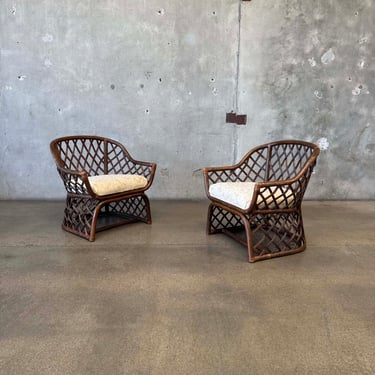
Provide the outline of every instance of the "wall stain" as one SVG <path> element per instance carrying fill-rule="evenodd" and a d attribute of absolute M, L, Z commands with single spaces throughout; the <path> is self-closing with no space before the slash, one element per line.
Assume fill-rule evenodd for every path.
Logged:
<path fill-rule="evenodd" d="M 317 144 L 322 151 L 325 151 L 329 149 L 329 143 L 327 138 L 323 137 L 319 139 L 318 138 Z"/>
<path fill-rule="evenodd" d="M 53 35 L 46 33 L 48 34 L 45 34 L 42 38 L 43 42 L 48 43 L 48 42 L 52 42 L 54 39 Z"/>
<path fill-rule="evenodd" d="M 352 95 L 357 96 L 361 94 L 363 87 L 363 85 L 359 85 L 352 90 Z"/>
<path fill-rule="evenodd" d="M 168 168 L 164 168 L 160 170 L 160 175 L 164 177 L 168 177 L 169 175 L 169 170 Z"/>
<path fill-rule="evenodd" d="M 335 54 L 333 52 L 331 48 L 328 51 L 323 54 L 321 58 L 321 62 L 326 65 L 332 63 L 335 59 Z"/>

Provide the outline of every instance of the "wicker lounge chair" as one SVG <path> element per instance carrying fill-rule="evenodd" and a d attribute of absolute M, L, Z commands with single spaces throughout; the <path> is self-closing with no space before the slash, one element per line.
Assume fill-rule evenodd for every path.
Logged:
<path fill-rule="evenodd" d="M 207 234 L 223 233 L 235 239 L 247 247 L 249 262 L 292 254 L 305 250 L 306 244 L 301 209 L 301 203 L 320 150 L 316 145 L 302 141 L 287 140 L 262 145 L 253 149 L 246 154 L 239 163 L 232 166 L 204 168 L 204 177 L 206 193 L 211 202 L 208 209 L 207 228 Z"/>
<path fill-rule="evenodd" d="M 151 225 L 151 214 L 149 200 L 145 192 L 152 184 L 156 168 L 155 163 L 137 161 L 132 158 L 123 145 L 116 141 L 102 137 L 82 135 L 58 138 L 52 141 L 50 145 L 51 152 L 56 162 L 58 172 L 62 179 L 67 193 L 66 204 L 62 226 L 64 230 L 80 236 L 90 241 L 94 241 L 96 232 L 132 222 L 142 221 Z"/>

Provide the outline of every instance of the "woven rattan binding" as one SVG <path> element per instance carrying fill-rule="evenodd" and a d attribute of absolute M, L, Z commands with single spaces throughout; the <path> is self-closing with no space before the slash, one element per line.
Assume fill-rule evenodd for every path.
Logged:
<path fill-rule="evenodd" d="M 211 202 L 208 209 L 207 234 L 223 233 L 233 238 L 247 247 L 249 262 L 292 254 L 305 250 L 306 244 L 301 208 L 301 203 L 320 151 L 316 145 L 308 142 L 292 140 L 285 140 L 262 145 L 251 150 L 244 156 L 240 162 L 232 166 L 204 168 L 204 177 L 206 193 Z M 210 185 L 220 182 L 251 182 L 256 184 L 250 207 L 244 210 L 212 197 L 209 192 Z M 278 193 L 277 199 L 271 199 L 276 188 Z"/>
<path fill-rule="evenodd" d="M 145 192 L 152 184 L 156 168 L 155 163 L 134 160 L 122 144 L 112 139 L 96 136 L 82 135 L 57 138 L 50 143 L 50 149 L 56 163 L 58 172 L 64 184 L 67 194 L 62 228 L 67 231 L 94 242 L 96 232 L 132 222 L 142 221 L 151 225 L 151 214 L 149 200 Z M 103 196 L 96 195 L 91 188 L 88 177 L 102 174 L 136 174 L 144 176 L 147 180 L 147 184 L 144 188 Z"/>

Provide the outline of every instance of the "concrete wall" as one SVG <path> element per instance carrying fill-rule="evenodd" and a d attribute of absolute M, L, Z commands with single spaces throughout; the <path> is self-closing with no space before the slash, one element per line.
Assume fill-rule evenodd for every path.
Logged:
<path fill-rule="evenodd" d="M 0 0 L 0 199 L 35 198 L 63 198 L 64 192 L 47 147 L 52 138 L 69 134 L 99 134 L 122 141 L 135 158 L 158 162 L 158 172 L 149 196 L 157 198 L 204 198 L 201 168 L 208 165 L 231 164 L 254 145 L 282 138 L 298 138 L 320 143 L 322 151 L 307 197 L 317 199 L 375 199 L 374 58 L 375 3 L 370 0 L 256 0 L 247 3 L 236 0 L 84 0 L 24 0 L 20 1 Z M 248 114 L 248 125 L 240 126 L 225 123 L 225 112 L 233 111 Z"/>

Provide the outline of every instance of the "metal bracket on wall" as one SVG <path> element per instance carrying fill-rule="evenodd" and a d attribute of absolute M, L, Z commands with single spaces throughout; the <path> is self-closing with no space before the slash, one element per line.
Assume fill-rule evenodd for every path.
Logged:
<path fill-rule="evenodd" d="M 247 123 L 247 115 L 239 115 L 233 112 L 229 112 L 231 113 L 226 113 L 226 123 L 233 123 L 239 125 L 246 125 Z"/>

